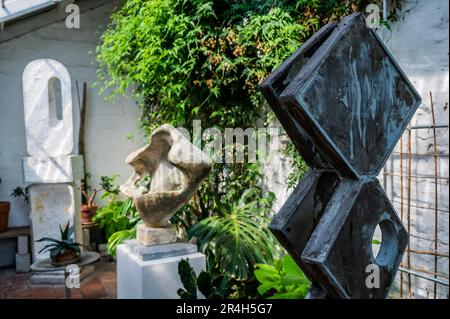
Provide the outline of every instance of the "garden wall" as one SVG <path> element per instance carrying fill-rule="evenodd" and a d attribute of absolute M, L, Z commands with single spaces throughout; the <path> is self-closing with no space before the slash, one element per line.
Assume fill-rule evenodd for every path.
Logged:
<path fill-rule="evenodd" d="M 445 0 L 419 1 L 405 1 L 400 20 L 392 24 L 392 32 L 388 32 L 387 45 L 422 97 L 422 104 L 411 124 L 411 161 L 408 160 L 409 132 L 404 132 L 402 150 L 399 145 L 387 163 L 384 174 L 385 187 L 399 214 L 403 214 L 403 222 L 406 227 L 410 226 L 410 249 L 416 252 L 406 253 L 403 262 L 405 267 L 432 278 L 435 271 L 435 257 L 432 253 L 438 253 L 437 266 L 438 279 L 448 282 L 449 268 L 449 159 L 448 155 L 449 135 L 448 131 L 449 117 L 448 111 L 449 91 L 449 2 Z M 410 293 L 417 298 L 434 298 L 434 283 L 411 275 L 411 290 L 408 276 L 405 272 L 403 276 L 403 298 Z M 437 159 L 437 171 L 435 175 L 433 129 L 425 127 L 433 125 L 430 95 L 431 91 L 433 99 L 436 123 Z M 437 297 L 448 298 L 448 287 L 437 284 Z M 435 248 L 435 211 L 437 203 L 437 252 Z M 437 181 L 437 201 L 435 204 L 435 185 Z"/>

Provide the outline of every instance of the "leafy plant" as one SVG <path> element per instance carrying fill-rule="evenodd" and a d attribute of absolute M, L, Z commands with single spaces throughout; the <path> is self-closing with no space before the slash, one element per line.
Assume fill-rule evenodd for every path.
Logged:
<path fill-rule="evenodd" d="M 63 229 L 59 226 L 60 231 L 61 239 L 57 239 L 46 237 L 41 238 L 36 242 L 51 242 L 42 248 L 39 253 L 43 252 L 50 251 L 50 256 L 52 260 L 56 258 L 59 254 L 67 250 L 72 250 L 79 254 L 80 252 L 80 246 L 83 246 L 76 242 L 71 238 L 70 238 L 74 231 L 73 226 L 69 228 L 69 221 Z"/>
<path fill-rule="evenodd" d="M 300 299 L 306 296 L 310 283 L 296 263 L 289 255 L 285 255 L 281 260 L 275 260 L 274 265 L 266 264 L 257 264 L 257 268 L 254 273 L 260 284 L 258 288 L 258 291 L 261 295 L 266 296 L 270 299 Z"/>
<path fill-rule="evenodd" d="M 113 198 L 119 194 L 120 192 L 119 185 L 118 187 L 115 183 L 116 178 L 120 175 L 113 175 L 111 176 L 101 176 L 100 179 L 100 185 L 102 190 L 104 190 L 104 195 L 103 193 L 102 198 L 104 198 L 108 197 Z"/>
<path fill-rule="evenodd" d="M 93 219 L 94 221 L 99 223 L 99 227 L 105 230 L 105 233 L 108 240 L 108 246 L 107 244 L 108 251 L 111 255 L 115 255 L 116 250 L 116 246 L 124 241 L 135 237 L 135 226 L 140 221 L 140 217 L 134 206 L 132 198 L 128 198 L 122 201 L 115 199 L 110 201 L 107 206 L 100 207 Z"/>
<path fill-rule="evenodd" d="M 206 253 L 214 263 L 211 268 L 217 267 L 220 273 L 226 273 L 238 279 L 247 279 L 250 275 L 255 263 L 259 263 L 272 262 L 273 258 L 276 254 L 276 242 L 267 227 L 268 219 L 267 209 L 269 211 L 275 196 L 271 193 L 262 193 L 257 187 L 246 191 L 239 202 L 229 207 L 229 210 L 219 211 L 215 215 L 202 220 L 188 230 L 188 235 L 197 237 L 197 242 L 200 250 Z"/>
<path fill-rule="evenodd" d="M 22 197 L 25 202 L 27 203 L 29 202 L 28 191 L 28 187 L 24 188 L 19 186 L 12 190 L 11 196 L 16 197 Z"/>
<path fill-rule="evenodd" d="M 289 190 L 296 187 L 298 183 L 304 176 L 308 169 L 308 167 L 299 154 L 293 143 L 290 141 L 288 145 L 284 150 L 284 153 L 288 155 L 292 160 L 292 169 L 287 178 L 286 183 Z"/>
<path fill-rule="evenodd" d="M 100 189 L 95 189 L 88 185 L 88 179 L 90 179 L 92 175 L 89 173 L 85 173 L 85 178 L 81 180 L 80 190 L 83 196 L 83 202 L 86 206 L 90 207 L 94 206 L 94 202 L 96 195 L 102 190 Z"/>
<path fill-rule="evenodd" d="M 104 191 L 101 198 L 108 198 L 108 204 L 99 208 L 96 213 L 93 219 L 94 221 L 99 223 L 99 227 L 105 231 L 105 234 L 108 241 L 107 247 L 109 254 L 114 256 L 116 253 L 116 247 L 127 239 L 131 239 L 136 236 L 136 232 L 135 228 L 137 223 L 141 220 L 140 216 L 135 207 L 132 198 L 127 198 L 123 200 L 118 198 L 119 192 L 119 188 L 115 183 L 116 176 L 101 176 L 101 186 Z"/>
<path fill-rule="evenodd" d="M 197 278 L 196 274 L 194 270 L 190 265 L 187 260 L 182 259 L 178 265 L 178 272 L 181 281 L 183 285 L 184 289 L 181 288 L 177 290 L 177 294 L 183 299 L 197 299 Z"/>
<path fill-rule="evenodd" d="M 224 299 L 228 297 L 231 290 L 230 279 L 227 275 L 214 275 L 203 270 L 197 276 L 194 270 L 190 265 L 188 260 L 182 259 L 178 265 L 178 273 L 183 286 L 183 288 L 178 289 L 177 293 L 181 299 L 197 299 L 197 289 L 208 299 Z"/>

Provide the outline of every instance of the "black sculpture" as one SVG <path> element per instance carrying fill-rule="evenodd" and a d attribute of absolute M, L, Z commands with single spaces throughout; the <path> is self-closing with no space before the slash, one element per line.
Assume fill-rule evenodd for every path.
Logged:
<path fill-rule="evenodd" d="M 376 178 L 421 102 L 420 97 L 374 31 L 366 27 L 364 15 L 354 14 L 344 18 L 340 23 L 328 24 L 322 28 L 263 82 L 261 89 L 276 115 L 310 169 L 269 225 L 272 232 L 296 261 L 313 284 L 312 297 L 347 298 L 385 298 L 388 294 L 408 242 L 408 235 L 380 184 Z M 379 286 L 369 288 L 366 283 L 368 265 L 377 265 L 379 272 Z M 372 239 L 377 224 L 381 229 L 383 238 L 379 253 L 375 258 L 372 252 Z"/>

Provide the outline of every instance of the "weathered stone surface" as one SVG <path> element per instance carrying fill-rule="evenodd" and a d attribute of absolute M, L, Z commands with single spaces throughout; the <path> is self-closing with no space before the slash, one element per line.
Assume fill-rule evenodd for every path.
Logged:
<path fill-rule="evenodd" d="M 23 94 L 26 132 L 27 150 L 30 156 L 42 158 L 53 157 L 72 154 L 74 144 L 73 137 L 73 118 L 71 86 L 71 80 L 68 72 L 64 65 L 59 62 L 52 59 L 39 59 L 30 62 L 25 68 L 23 74 Z M 61 99 L 61 107 L 60 114 L 57 108 L 58 101 L 57 97 L 60 93 Z M 56 81 L 59 80 L 61 92 L 57 92 L 57 86 Z"/>
<path fill-rule="evenodd" d="M 68 222 L 75 227 L 75 235 L 74 239 L 78 242 L 81 242 L 81 221 L 79 207 L 80 196 L 79 191 L 74 184 L 37 184 L 29 186 L 29 193 L 31 212 L 33 247 L 34 260 L 44 258 L 49 256 L 49 252 L 43 253 L 38 252 L 48 243 L 42 242 L 35 242 L 42 237 L 60 238 L 60 225 L 64 226 Z"/>
<path fill-rule="evenodd" d="M 132 153 L 127 157 L 126 162 L 133 167 L 134 172 L 127 182 L 121 186 L 121 191 L 126 195 L 132 197 L 145 225 L 149 227 L 164 228 L 169 226 L 168 222 L 172 215 L 193 196 L 211 169 L 211 159 L 199 149 L 188 141 L 179 131 L 170 125 L 163 125 L 154 131 L 149 144 Z M 147 175 L 152 177 L 149 191 L 143 186 L 138 185 L 139 180 Z"/>
<path fill-rule="evenodd" d="M 48 243 L 35 241 L 43 237 L 60 238 L 60 228 L 68 223 L 75 228 L 74 238 L 77 242 L 81 242 L 81 231 L 80 208 L 81 195 L 76 183 L 83 175 L 83 160 L 81 156 L 71 156 L 74 147 L 73 128 L 73 114 L 70 76 L 66 68 L 60 62 L 50 59 L 39 59 L 28 63 L 23 73 L 23 89 L 24 109 L 27 150 L 31 157 L 23 158 L 24 179 L 26 184 L 32 184 L 29 188 L 29 196 L 31 209 L 33 261 L 47 257 L 49 253 L 38 253 Z"/>
<path fill-rule="evenodd" d="M 136 230 L 136 237 L 139 242 L 143 245 L 147 246 L 152 245 L 158 245 L 170 243 L 173 243 L 177 241 L 177 236 L 175 228 L 160 228 L 148 227 L 144 224 L 138 224 Z"/>
<path fill-rule="evenodd" d="M 63 156 L 48 158 L 44 158 L 28 157 L 23 159 L 24 179 L 26 183 L 70 183 L 83 178 L 83 156 L 77 155 L 75 156 Z"/>
<path fill-rule="evenodd" d="M 18 236 L 17 239 L 17 250 L 18 254 L 25 254 L 29 253 L 29 243 L 28 236 L 24 235 L 26 236 Z"/>
<path fill-rule="evenodd" d="M 137 240 L 129 240 L 124 243 L 130 251 L 141 260 L 146 261 L 150 260 L 154 260 L 185 255 L 193 254 L 198 252 L 198 249 L 196 245 L 191 243 L 181 242 L 158 245 L 146 246 L 142 244 Z"/>
<path fill-rule="evenodd" d="M 16 268 L 16 272 L 21 273 L 25 272 L 29 272 L 30 270 L 31 261 L 30 260 L 30 254 L 28 253 L 24 253 L 22 254 L 16 254 L 15 259 Z"/>
<path fill-rule="evenodd" d="M 65 281 L 64 270 L 60 270 L 56 271 L 35 271 L 30 278 L 30 284 L 35 285 L 64 285 Z M 94 264 L 89 266 L 81 267 L 80 274 L 80 280 L 82 280 L 90 275 L 94 274 L 95 268 Z"/>

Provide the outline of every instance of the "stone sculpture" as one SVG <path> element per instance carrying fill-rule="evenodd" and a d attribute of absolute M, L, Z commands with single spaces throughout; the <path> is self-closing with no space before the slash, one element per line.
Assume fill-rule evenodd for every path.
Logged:
<path fill-rule="evenodd" d="M 137 238 L 143 245 L 153 245 L 173 242 L 177 239 L 175 229 L 170 227 L 169 220 L 178 209 L 190 200 L 200 186 L 203 180 L 211 170 L 211 161 L 209 157 L 193 144 L 179 131 L 171 125 L 163 125 L 155 130 L 150 139 L 150 143 L 130 154 L 126 159 L 126 163 L 133 167 L 134 172 L 125 184 L 121 185 L 121 192 L 133 199 L 144 224 L 139 224 L 137 228 Z M 150 188 L 148 189 L 139 182 L 146 176 L 151 176 Z"/>
<path fill-rule="evenodd" d="M 263 82 L 261 89 L 284 128 L 311 169 L 295 189 L 269 226 L 274 234 L 296 261 L 313 284 L 310 297 L 349 298 L 385 298 L 388 294 L 408 242 L 408 235 L 388 198 L 376 178 L 421 102 L 420 97 L 374 31 L 366 27 L 364 15 L 354 14 L 345 18 L 339 23 L 332 23 L 322 28 Z M 379 252 L 375 257 L 372 251 L 372 238 L 377 224 L 381 228 L 382 242 Z M 368 286 L 366 279 L 375 265 L 377 271 L 377 283 Z"/>
<path fill-rule="evenodd" d="M 81 231 L 80 208 L 81 195 L 77 186 L 83 175 L 83 157 L 75 154 L 74 145 L 73 116 L 79 114 L 73 112 L 71 89 L 71 79 L 68 71 L 62 63 L 52 59 L 39 59 L 29 62 L 23 71 L 23 92 L 26 141 L 29 157 L 23 158 L 24 180 L 29 186 L 29 193 L 31 212 L 32 232 L 33 238 L 37 239 L 43 237 L 59 237 L 59 226 L 68 222 L 75 227 L 74 240 L 81 241 Z M 46 258 L 49 253 L 37 253 L 44 247 L 45 243 L 33 241 L 34 260 Z"/>

